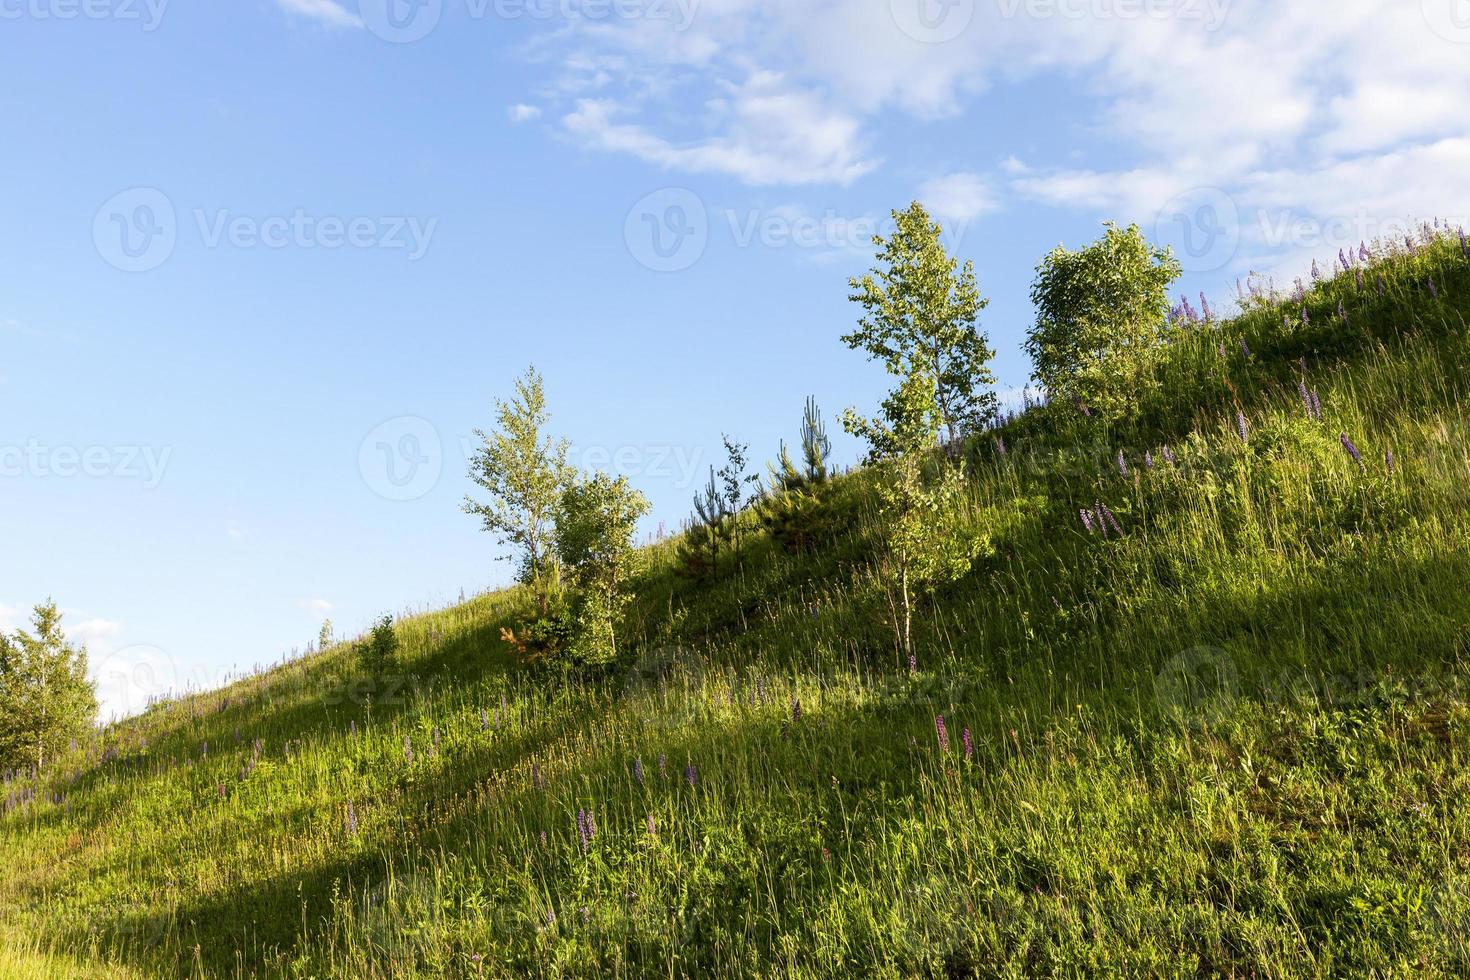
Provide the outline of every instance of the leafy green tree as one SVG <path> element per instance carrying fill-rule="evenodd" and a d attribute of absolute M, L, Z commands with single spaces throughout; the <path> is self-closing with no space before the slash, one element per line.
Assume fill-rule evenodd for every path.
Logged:
<path fill-rule="evenodd" d="M 628 587 L 639 557 L 634 541 L 637 523 L 649 510 L 648 500 L 622 477 L 615 479 L 601 473 L 573 483 L 564 490 L 556 525 L 555 548 L 575 587 L 573 609 L 577 632 L 572 651 L 586 664 L 610 663 L 617 658 L 617 631 L 630 596 Z"/>
<path fill-rule="evenodd" d="M 849 346 L 882 361 L 890 374 L 902 378 L 912 375 L 916 364 L 921 364 L 932 377 L 941 426 L 951 444 L 984 425 L 995 413 L 998 399 L 989 388 L 995 380 L 989 365 L 995 355 L 977 326 L 978 315 L 989 303 L 980 295 L 972 263 L 962 266 L 947 253 L 940 238 L 942 229 L 916 201 L 905 211 L 893 211 L 897 227 L 891 238 L 875 237 L 878 264 L 867 276 L 850 280 L 851 300 L 865 308 L 857 330 L 841 339 Z M 884 404 L 884 415 L 892 426 L 900 423 L 892 412 L 901 407 L 895 391 Z M 883 458 L 899 448 L 887 443 L 873 444 L 874 458 Z"/>
<path fill-rule="evenodd" d="M 76 648 L 67 641 L 61 626 L 62 616 L 51 600 L 34 608 L 31 632 L 19 631 L 12 637 L 0 637 L 0 765 L 28 764 L 42 770 L 72 739 L 83 735 L 96 719 L 98 704 L 94 686 L 88 677 L 88 657 L 85 647 Z"/>
<path fill-rule="evenodd" d="M 401 645 L 395 629 L 394 620 L 391 615 L 385 614 L 374 622 L 368 634 L 356 647 L 359 661 L 365 670 L 374 677 L 381 677 L 387 675 L 397 667 L 397 655 Z"/>
<path fill-rule="evenodd" d="M 746 475 L 748 446 L 734 441 L 727 435 L 721 434 L 727 456 L 727 464 L 718 472 L 723 488 L 723 506 L 730 528 L 730 534 L 734 544 L 738 549 L 740 541 L 739 525 L 740 515 L 746 505 L 746 489 L 760 484 L 759 475 Z"/>
<path fill-rule="evenodd" d="M 1141 398 L 1157 385 L 1154 372 L 1169 309 L 1168 288 L 1183 272 L 1171 249 L 1153 247 L 1135 224 L 1124 230 L 1109 222 L 1102 239 L 1076 253 L 1059 246 L 1039 264 L 1031 295 L 1038 317 L 1024 345 L 1034 364 L 1033 378 L 1046 389 L 1052 399 L 1070 402 L 1112 421 L 1133 416 Z"/>
<path fill-rule="evenodd" d="M 891 397 L 893 426 L 881 420 L 854 419 L 856 429 L 873 444 L 891 448 L 878 467 L 879 511 L 877 525 L 880 543 L 877 571 L 888 596 L 896 647 L 905 655 L 911 667 L 917 662 L 912 633 L 914 594 L 933 591 L 965 574 L 985 542 L 961 521 L 967 488 L 963 470 L 935 451 L 942 418 L 935 395 L 936 381 L 928 366 L 916 361 L 912 370 Z"/>
<path fill-rule="evenodd" d="M 559 579 L 552 542 L 555 511 L 564 489 L 575 476 L 567 463 L 568 444 L 541 434 L 549 420 L 541 377 L 532 366 L 515 384 L 516 395 L 509 403 L 497 400 L 498 432 L 474 431 L 481 442 L 471 462 L 470 477 L 489 494 L 488 502 L 466 497 L 464 512 L 481 518 L 485 530 L 498 535 L 499 544 L 514 548 L 520 580 L 533 588 L 541 615 L 545 616 Z"/>

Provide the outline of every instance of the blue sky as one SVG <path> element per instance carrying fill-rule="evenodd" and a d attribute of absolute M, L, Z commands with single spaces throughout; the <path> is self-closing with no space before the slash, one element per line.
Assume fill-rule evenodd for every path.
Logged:
<path fill-rule="evenodd" d="M 1314 256 L 1439 215 L 1459 222 L 1470 198 L 1470 1 L 1273 3 L 1220 0 L 255 0 L 232 4 L 152 0 L 0 0 L 0 596 L 0 625 L 17 625 L 31 604 L 54 595 L 91 649 L 109 711 L 134 710 L 149 690 L 209 684 L 310 642 L 326 615 L 348 634 L 382 611 L 434 603 L 506 582 L 510 568 L 457 505 L 467 490 L 465 441 L 530 362 L 545 374 L 556 431 L 573 441 L 579 463 L 627 473 L 656 505 L 647 529 L 678 526 L 726 431 L 749 443 L 761 466 L 795 430 L 805 396 L 818 396 L 845 464 L 858 455 L 834 421 L 843 406 L 872 407 L 887 379 L 837 340 L 854 322 L 844 282 L 865 268 L 888 211 L 920 197 L 943 219 L 955 251 L 976 263 L 1003 386 L 1023 386 L 1030 272 L 1049 248 L 1091 240 L 1104 219 L 1135 222 L 1183 251 L 1186 289 L 1226 306 L 1236 278 L 1254 270 L 1290 279 Z"/>

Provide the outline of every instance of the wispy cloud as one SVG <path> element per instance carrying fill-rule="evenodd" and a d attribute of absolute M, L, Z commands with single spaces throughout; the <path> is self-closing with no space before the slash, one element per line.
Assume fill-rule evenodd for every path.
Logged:
<path fill-rule="evenodd" d="M 307 599 L 299 600 L 297 604 L 299 608 L 320 615 L 325 615 L 333 611 L 334 605 L 327 600 L 320 598 Z"/>
<path fill-rule="evenodd" d="M 526 104 L 514 104 L 508 108 L 509 119 L 514 123 L 520 123 L 536 119 L 541 115 L 541 109 L 535 106 Z"/>
<path fill-rule="evenodd" d="M 359 28 L 363 26 L 361 19 L 336 0 L 277 0 L 278 5 L 288 13 L 316 21 L 330 27 L 339 28 Z"/>

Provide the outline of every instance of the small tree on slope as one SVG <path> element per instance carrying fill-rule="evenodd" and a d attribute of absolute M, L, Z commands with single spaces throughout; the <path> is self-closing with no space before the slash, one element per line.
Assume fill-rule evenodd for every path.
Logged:
<path fill-rule="evenodd" d="M 556 549 L 575 586 L 573 609 L 577 629 L 572 651 L 586 664 L 610 663 L 617 657 L 617 633 L 623 612 L 629 600 L 628 586 L 639 557 L 634 541 L 637 523 L 649 510 L 648 500 L 629 485 L 625 477 L 614 479 L 602 473 L 572 484 L 563 493 L 556 529 Z"/>
<path fill-rule="evenodd" d="M 574 477 L 567 463 L 568 444 L 541 434 L 549 419 L 541 377 L 532 366 L 516 384 L 516 395 L 509 403 L 496 401 L 499 432 L 474 431 L 481 442 L 471 462 L 470 477 L 490 495 L 487 502 L 467 497 L 463 506 L 464 512 L 481 518 L 485 530 L 498 535 L 499 543 L 515 548 L 520 581 L 532 586 L 541 615 L 545 616 L 559 578 L 552 541 L 555 511 L 563 491 Z"/>
<path fill-rule="evenodd" d="M 12 637 L 0 636 L 0 765 L 33 764 L 40 771 L 74 738 L 82 735 L 95 720 L 98 708 L 95 689 L 88 677 L 88 652 L 68 643 L 61 627 L 62 617 L 53 601 L 35 607 L 31 632 L 19 631 Z"/>
<path fill-rule="evenodd" d="M 911 375 L 917 363 L 931 375 L 940 424 L 950 444 L 985 424 L 995 413 L 997 398 L 988 388 L 995 381 L 989 363 L 995 355 L 976 325 L 978 314 L 989 304 L 979 293 L 973 266 L 969 261 L 962 267 L 947 253 L 940 239 L 941 229 L 917 201 L 907 210 L 892 212 L 898 227 L 888 240 L 875 236 L 878 266 L 861 279 L 850 279 L 851 299 L 865 309 L 856 331 L 841 338 L 847 345 L 883 362 L 890 374 L 901 378 Z M 873 444 L 874 459 L 897 451 L 897 447 L 884 442 Z"/>

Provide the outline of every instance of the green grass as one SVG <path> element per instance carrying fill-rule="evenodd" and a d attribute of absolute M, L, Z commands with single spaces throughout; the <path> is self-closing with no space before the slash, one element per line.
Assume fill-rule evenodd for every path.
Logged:
<path fill-rule="evenodd" d="M 861 471 L 826 489 L 821 550 L 791 557 L 757 533 L 714 581 L 682 579 L 671 542 L 650 549 L 628 633 L 638 661 L 605 676 L 556 681 L 518 668 L 500 636 L 530 605 L 515 589 L 401 622 L 405 679 L 371 686 L 342 647 L 209 694 L 173 701 L 111 728 L 52 771 L 5 784 L 4 795 L 35 788 L 37 801 L 0 814 L 0 975 L 377 977 L 624 976 L 1462 976 L 1470 967 L 1470 413 L 1470 261 L 1449 241 L 1379 260 L 1360 291 L 1351 273 L 1315 287 L 1304 304 L 1257 304 L 1236 319 L 1179 334 L 1138 426 L 1084 439 L 1060 412 L 1034 412 L 971 448 L 970 519 L 992 542 L 966 578 L 921 604 L 917 674 L 896 656 L 885 600 L 870 570 L 874 504 Z M 1077 515 L 1101 499 L 1116 513 L 1124 537 L 1088 535 Z M 1308 422 L 1296 388 L 1299 376 L 1320 392 L 1325 420 Z M 597 829 L 585 848 L 577 832 L 583 809 Z M 1359 468 L 1337 440 L 1344 432 L 1363 451 Z"/>

